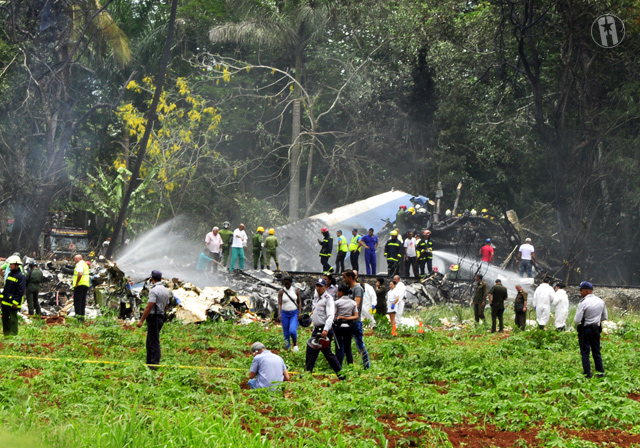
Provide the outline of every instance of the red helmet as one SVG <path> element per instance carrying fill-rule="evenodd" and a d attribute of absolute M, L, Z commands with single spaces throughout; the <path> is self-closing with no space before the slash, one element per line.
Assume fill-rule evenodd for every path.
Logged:
<path fill-rule="evenodd" d="M 427 230 L 423 230 L 423 235 L 426 235 L 427 236 L 431 234 L 431 231 Z"/>
<path fill-rule="evenodd" d="M 399 209 L 406 210 L 407 208 L 407 206 L 405 205 L 401 205 L 400 204 Z"/>
<path fill-rule="evenodd" d="M 328 232 L 329 229 L 326 227 L 322 227 L 320 231 L 322 233 Z"/>
<path fill-rule="evenodd" d="M 437 272 L 436 273 L 438 272 L 438 267 L 433 267 L 433 272 Z"/>

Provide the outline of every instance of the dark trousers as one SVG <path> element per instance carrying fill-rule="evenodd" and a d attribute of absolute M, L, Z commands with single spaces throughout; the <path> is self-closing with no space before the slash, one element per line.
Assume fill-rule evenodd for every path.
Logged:
<path fill-rule="evenodd" d="M 602 374 L 604 373 L 603 361 L 601 356 L 600 337 L 600 330 L 591 326 L 584 326 L 578 334 L 579 343 L 582 361 L 583 373 L 590 379 L 592 375 L 589 356 L 592 352 L 596 371 Z"/>
<path fill-rule="evenodd" d="M 160 332 L 164 323 L 164 316 L 160 315 L 152 314 L 147 317 L 147 327 L 146 352 L 147 353 L 146 360 L 146 364 L 157 365 L 160 363 L 161 357 Z"/>
<path fill-rule="evenodd" d="M 346 257 L 347 252 L 338 251 L 336 259 L 336 272 L 338 273 L 342 273 L 345 269 L 344 261 Z"/>
<path fill-rule="evenodd" d="M 332 269 L 330 264 L 329 263 L 329 256 L 320 256 L 320 261 L 322 265 L 323 272 L 330 272 L 331 270 Z"/>
<path fill-rule="evenodd" d="M 253 266 L 254 270 L 258 270 L 258 265 L 260 265 L 260 269 L 264 269 L 264 265 L 265 261 L 264 256 L 262 249 L 253 248 Z"/>
<path fill-rule="evenodd" d="M 73 298 L 74 302 L 74 309 L 76 316 L 84 316 L 85 314 L 86 303 L 87 299 L 88 287 L 86 286 L 76 286 L 74 290 Z"/>
<path fill-rule="evenodd" d="M 34 313 L 40 315 L 42 314 L 38 299 L 39 290 L 35 290 L 37 291 L 26 292 L 26 297 L 28 306 L 28 310 L 29 315 L 33 315 Z"/>
<path fill-rule="evenodd" d="M 229 258 L 231 250 L 230 251 L 230 246 L 225 244 L 222 248 L 222 256 L 223 260 L 222 263 L 224 267 L 227 267 L 227 265 Z"/>
<path fill-rule="evenodd" d="M 419 272 L 421 276 L 423 276 L 425 275 L 425 271 L 426 259 L 420 259 L 418 260 L 419 268 Z"/>
<path fill-rule="evenodd" d="M 515 325 L 519 327 L 523 331 L 525 331 L 526 327 L 526 313 L 520 313 L 516 312 L 515 315 Z"/>
<path fill-rule="evenodd" d="M 388 275 L 389 277 L 393 277 L 394 275 L 399 274 L 399 264 L 401 264 L 397 261 L 387 260 L 387 267 Z"/>
<path fill-rule="evenodd" d="M 475 322 L 479 322 L 480 319 L 485 320 L 484 310 L 485 304 L 485 302 L 478 303 L 474 302 L 473 301 L 474 316 Z"/>
<path fill-rule="evenodd" d="M 215 253 L 210 251 L 207 249 L 207 255 L 215 261 L 212 263 L 211 264 L 213 272 L 217 272 L 218 270 L 218 263 L 220 263 L 221 259 L 221 255 L 219 252 Z"/>
<path fill-rule="evenodd" d="M 433 270 L 432 264 L 433 260 L 432 258 L 428 258 L 426 259 L 427 269 L 428 269 L 427 272 L 428 273 L 430 274 Z"/>
<path fill-rule="evenodd" d="M 410 268 L 414 269 L 413 270 L 413 274 L 415 277 L 419 277 L 419 275 L 417 267 L 417 257 L 409 257 L 405 258 L 405 275 L 408 276 L 410 275 Z"/>
<path fill-rule="evenodd" d="M 309 344 L 307 344 L 305 366 L 305 370 L 309 372 L 313 371 L 317 358 L 322 351 L 322 353 L 332 369 L 338 374 L 342 369 L 340 361 L 338 359 L 331 349 L 331 344 L 326 349 L 320 350 L 312 348 Z M 319 337 L 322 332 L 322 327 L 315 327 L 312 333 L 312 338 Z M 331 339 L 334 337 L 332 329 L 327 336 Z"/>
<path fill-rule="evenodd" d="M 496 332 L 496 320 L 500 321 L 499 322 L 499 331 L 503 333 L 503 320 L 504 308 L 496 308 L 492 307 L 491 310 L 492 323 L 492 327 L 491 332 Z"/>
<path fill-rule="evenodd" d="M 344 365 L 344 359 L 346 354 L 347 364 L 353 364 L 353 356 L 351 342 L 352 344 L 352 332 L 350 327 L 335 327 L 336 349 L 336 356 L 341 365 Z"/>
<path fill-rule="evenodd" d="M 1 305 L 2 317 L 2 323 L 4 336 L 18 335 L 18 309 L 5 305 Z"/>
<path fill-rule="evenodd" d="M 352 269 L 353 270 L 359 271 L 359 260 L 360 252 L 356 251 L 352 251 L 351 253 L 350 251 L 350 261 Z"/>

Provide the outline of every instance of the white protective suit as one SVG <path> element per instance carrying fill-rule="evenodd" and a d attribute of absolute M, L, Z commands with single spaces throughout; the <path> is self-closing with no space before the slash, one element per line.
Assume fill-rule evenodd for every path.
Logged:
<path fill-rule="evenodd" d="M 375 324 L 375 320 L 373 315 L 371 313 L 371 308 L 377 305 L 377 296 L 375 290 L 370 284 L 364 283 L 364 293 L 362 311 L 362 320 L 366 319 L 369 320 L 369 328 L 374 328 Z"/>
<path fill-rule="evenodd" d="M 401 324 L 402 315 L 403 315 L 406 291 L 406 287 L 403 282 L 399 281 L 394 290 L 393 290 L 398 298 L 399 296 L 399 300 L 395 307 L 396 311 L 396 324 L 399 325 Z"/>
<path fill-rule="evenodd" d="M 555 293 L 554 297 L 551 304 L 554 309 L 555 319 L 555 328 L 561 328 L 565 326 L 569 311 L 569 302 L 567 294 L 564 289 L 558 289 Z"/>
<path fill-rule="evenodd" d="M 534 292 L 533 305 L 536 311 L 537 321 L 539 325 L 544 326 L 549 322 L 551 309 L 551 304 L 555 296 L 555 292 L 549 283 L 541 283 Z"/>

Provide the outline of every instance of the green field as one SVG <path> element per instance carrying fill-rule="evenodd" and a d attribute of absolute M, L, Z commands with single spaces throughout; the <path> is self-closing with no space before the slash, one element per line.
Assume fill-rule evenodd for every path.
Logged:
<path fill-rule="evenodd" d="M 582 377 L 576 332 L 534 331 L 491 334 L 482 325 L 449 332 L 440 325 L 439 317 L 469 319 L 469 309 L 440 307 L 421 314 L 427 329 L 421 335 L 414 329 L 401 329 L 395 338 L 385 326 L 365 338 L 372 361 L 372 368 L 365 372 L 360 365 L 346 369 L 348 380 L 338 382 L 321 355 L 314 376 L 300 373 L 304 365 L 304 342 L 298 354 L 282 351 L 281 328 L 263 324 L 241 326 L 226 322 L 184 326 L 177 322 L 168 323 L 161 334 L 164 366 L 155 373 L 145 367 L 145 331 L 124 326 L 110 316 L 82 324 L 74 322 L 50 325 L 43 321 L 20 327 L 20 336 L 0 342 L 0 447 L 286 447 L 457 446 L 471 447 L 546 446 L 551 447 L 640 446 L 640 318 L 632 316 L 612 316 L 625 322 L 615 333 L 603 336 L 603 355 L 607 376 L 588 380 Z M 250 391 L 246 385 L 251 358 L 248 349 L 258 339 L 283 357 L 294 378 L 279 392 Z M 301 341 L 308 337 L 308 329 L 302 329 Z M 505 320 L 511 326 L 512 314 L 505 314 Z"/>

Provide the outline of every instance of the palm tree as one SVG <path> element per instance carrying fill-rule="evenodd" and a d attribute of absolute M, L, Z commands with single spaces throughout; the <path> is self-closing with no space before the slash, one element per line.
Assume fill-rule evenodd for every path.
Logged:
<path fill-rule="evenodd" d="M 302 83 L 305 50 L 310 43 L 318 38 L 324 31 L 333 9 L 336 4 L 336 0 L 277 0 L 273 3 L 250 0 L 226 0 L 227 8 L 242 21 L 235 23 L 231 22 L 211 28 L 209 38 L 215 42 L 231 42 L 261 45 L 281 51 L 285 54 L 291 56 L 294 61 L 295 78 L 298 86 Z M 289 152 L 290 175 L 289 194 L 289 217 L 292 222 L 299 218 L 300 173 L 301 140 L 300 136 L 301 124 L 301 93 L 295 85 L 293 107 L 291 148 Z"/>

